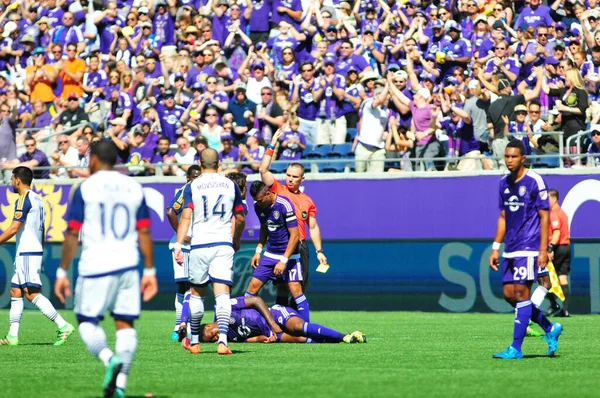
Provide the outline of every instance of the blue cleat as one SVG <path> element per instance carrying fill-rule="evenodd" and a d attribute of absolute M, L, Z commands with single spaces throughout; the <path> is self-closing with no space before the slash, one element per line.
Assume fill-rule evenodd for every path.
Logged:
<path fill-rule="evenodd" d="M 522 359 L 523 355 L 521 351 L 511 346 L 508 347 L 503 351 L 493 355 L 493 358 L 500 359 Z"/>
<path fill-rule="evenodd" d="M 103 393 L 104 398 L 111 398 L 114 396 L 116 389 L 116 382 L 117 376 L 120 372 L 123 366 L 123 361 L 114 354 L 110 359 L 109 363 L 107 367 L 103 384 Z"/>
<path fill-rule="evenodd" d="M 171 336 L 171 340 L 174 341 L 179 341 L 179 335 L 178 331 L 173 331 Z"/>
<path fill-rule="evenodd" d="M 546 333 L 544 337 L 548 345 L 548 356 L 553 357 L 558 348 L 558 339 L 561 334 L 563 330 L 563 326 L 558 323 L 554 323 L 551 331 Z"/>
<path fill-rule="evenodd" d="M 126 396 L 124 390 L 117 388 L 114 393 L 113 397 L 111 398 L 126 398 Z"/>

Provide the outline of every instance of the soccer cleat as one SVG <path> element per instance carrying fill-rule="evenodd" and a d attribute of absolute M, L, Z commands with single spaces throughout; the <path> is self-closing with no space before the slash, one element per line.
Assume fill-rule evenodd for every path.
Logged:
<path fill-rule="evenodd" d="M 352 333 L 356 338 L 358 343 L 367 343 L 367 340 L 366 335 L 359 331 L 356 331 Z"/>
<path fill-rule="evenodd" d="M 57 332 L 57 341 L 52 345 L 57 346 L 61 346 L 65 344 L 67 340 L 70 336 L 75 330 L 75 329 L 72 324 L 67 323 L 64 327 L 59 329 Z"/>
<path fill-rule="evenodd" d="M 551 305 L 547 311 L 545 312 L 545 316 L 548 317 L 549 317 L 558 313 L 561 309 L 560 305 L 559 305 L 556 303 L 555 305 Z"/>
<path fill-rule="evenodd" d="M 541 337 L 542 335 L 543 334 L 539 332 L 532 328 L 533 327 L 528 326 L 526 332 L 526 337 Z"/>
<path fill-rule="evenodd" d="M 218 346 L 217 353 L 220 355 L 230 355 L 233 353 L 227 345 L 223 343 L 219 343 Z"/>
<path fill-rule="evenodd" d="M 192 346 L 191 344 L 190 346 L 190 339 L 186 337 L 186 338 L 183 339 L 182 343 L 182 347 L 187 350 L 191 352 L 193 354 L 199 354 L 201 351 L 200 345 L 198 344 Z"/>
<path fill-rule="evenodd" d="M 125 393 L 123 389 L 117 388 L 114 393 L 113 396 L 113 398 L 124 398 L 126 397 Z"/>
<path fill-rule="evenodd" d="M 117 376 L 120 372 L 123 367 L 123 362 L 115 354 L 110 359 L 106 371 L 103 383 L 103 388 L 104 398 L 112 398 L 116 391 L 116 382 Z"/>
<path fill-rule="evenodd" d="M 548 345 L 548 356 L 553 357 L 558 348 L 558 339 L 561 334 L 563 330 L 563 326 L 558 323 L 554 323 L 551 331 L 546 333 L 544 337 Z"/>
<path fill-rule="evenodd" d="M 187 338 L 187 326 L 185 323 L 181 323 L 178 330 L 178 340 L 179 342 L 183 342 L 184 339 Z"/>
<path fill-rule="evenodd" d="M 360 332 L 359 331 L 355 331 L 355 332 L 345 335 L 343 339 L 344 343 L 351 344 L 367 343 L 366 342 L 366 336 Z"/>
<path fill-rule="evenodd" d="M 179 336 L 178 331 L 173 331 L 171 335 L 171 340 L 174 341 L 178 341 Z"/>
<path fill-rule="evenodd" d="M 6 336 L 0 339 L 0 347 L 1 345 L 12 346 L 18 346 L 19 344 L 18 336 L 12 336 L 8 334 Z"/>
<path fill-rule="evenodd" d="M 511 346 L 508 347 L 503 351 L 493 355 L 493 358 L 500 359 L 504 359 L 508 360 L 513 359 L 522 359 L 523 355 L 521 351 Z"/>

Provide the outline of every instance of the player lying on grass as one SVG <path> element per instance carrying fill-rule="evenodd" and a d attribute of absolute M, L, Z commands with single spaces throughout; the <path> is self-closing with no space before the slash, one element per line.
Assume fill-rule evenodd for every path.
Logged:
<path fill-rule="evenodd" d="M 231 320 L 228 333 L 228 339 L 238 342 L 259 343 L 269 343 L 273 342 L 292 343 L 366 343 L 366 336 L 360 332 L 356 331 L 350 334 L 344 334 L 318 324 L 305 322 L 292 308 L 276 305 L 269 309 L 261 298 L 257 297 L 240 297 L 231 300 L 232 306 Z M 203 342 L 213 342 L 218 340 L 219 330 L 216 322 L 202 325 L 200 336 Z"/>

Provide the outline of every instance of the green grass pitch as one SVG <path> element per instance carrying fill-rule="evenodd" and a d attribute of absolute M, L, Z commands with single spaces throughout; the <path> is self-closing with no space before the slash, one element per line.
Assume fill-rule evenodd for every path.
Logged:
<path fill-rule="evenodd" d="M 467 314 L 392 312 L 313 312 L 312 321 L 346 332 L 361 330 L 368 336 L 368 345 L 335 345 L 231 344 L 234 356 L 224 357 L 216 356 L 216 344 L 202 344 L 202 353 L 194 357 L 169 338 L 175 313 L 146 311 L 137 325 L 139 340 L 138 351 L 130 374 L 127 393 L 131 397 L 152 393 L 154 397 L 234 397 L 257 396 L 284 397 L 501 397 L 519 396 L 568 397 L 597 397 L 600 390 L 600 341 L 597 315 L 577 316 L 561 320 L 565 328 L 556 358 L 546 358 L 546 343 L 538 338 L 527 338 L 524 345 L 525 359 L 520 361 L 493 360 L 490 355 L 505 348 L 512 339 L 513 314 Z M 62 347 L 53 347 L 55 326 L 36 311 L 28 310 L 23 317 L 20 336 L 21 345 L 17 347 L 0 347 L 0 397 L 99 397 L 104 367 L 88 353 L 77 333 Z M 110 343 L 114 348 L 114 329 L 111 321 L 104 321 Z M 8 310 L 0 312 L 0 329 L 8 329 Z M 75 321 L 72 312 L 61 311 L 71 323 Z M 212 320 L 212 313 L 207 313 L 204 320 Z"/>

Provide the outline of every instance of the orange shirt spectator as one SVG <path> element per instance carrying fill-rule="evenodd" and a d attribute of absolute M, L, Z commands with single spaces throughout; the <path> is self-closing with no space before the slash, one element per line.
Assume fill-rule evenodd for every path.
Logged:
<path fill-rule="evenodd" d="M 61 98 L 65 99 L 69 97 L 69 94 L 73 93 L 77 95 L 77 97 L 82 97 L 84 93 L 83 89 L 81 86 L 86 67 L 85 62 L 81 59 L 76 57 L 77 53 L 77 48 L 75 44 L 69 44 L 67 47 L 67 51 L 68 59 L 57 63 L 57 66 L 60 70 L 60 77 L 62 78 L 63 88 Z"/>
<path fill-rule="evenodd" d="M 41 47 L 37 47 L 33 53 L 34 65 L 27 66 L 26 71 L 26 84 L 29 89 L 31 103 L 40 100 L 45 103 L 49 103 L 53 102 L 55 97 L 53 92 L 52 85 L 57 79 L 58 75 L 58 71 L 54 66 L 46 64 L 46 57 L 45 50 Z"/>

